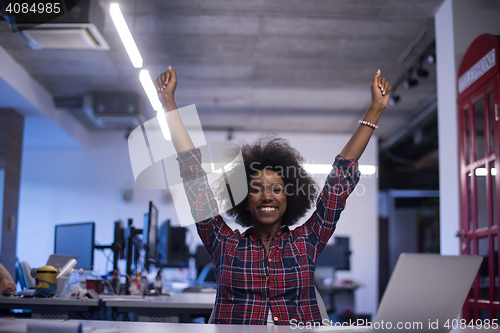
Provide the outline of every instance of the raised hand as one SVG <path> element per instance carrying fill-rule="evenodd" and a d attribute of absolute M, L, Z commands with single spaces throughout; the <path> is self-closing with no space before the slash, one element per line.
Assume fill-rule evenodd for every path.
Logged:
<path fill-rule="evenodd" d="M 159 75 L 154 82 L 157 90 L 159 98 L 163 105 L 165 105 L 168 103 L 174 102 L 174 95 L 177 84 L 177 78 L 176 73 L 170 65 L 167 70 Z"/>
<path fill-rule="evenodd" d="M 375 128 L 372 126 L 377 124 L 379 119 L 389 100 L 389 94 L 392 88 L 388 81 L 382 76 L 380 70 L 378 70 L 373 77 L 370 83 L 370 88 L 372 99 L 372 103 L 362 120 L 367 123 L 372 124 L 368 125 L 363 124 L 359 126 L 339 155 L 346 159 L 353 159 L 358 160 L 364 151 L 368 143 Z"/>
<path fill-rule="evenodd" d="M 388 81 L 387 81 L 385 77 L 381 76 L 380 68 L 375 74 L 372 79 L 370 83 L 370 87 L 372 99 L 372 105 L 376 106 L 380 106 L 384 108 L 387 106 L 389 99 L 389 94 L 392 88 Z"/>
<path fill-rule="evenodd" d="M 8 279 L 4 279 L 0 280 L 0 292 L 15 292 L 16 290 L 16 284 L 12 281 Z"/>

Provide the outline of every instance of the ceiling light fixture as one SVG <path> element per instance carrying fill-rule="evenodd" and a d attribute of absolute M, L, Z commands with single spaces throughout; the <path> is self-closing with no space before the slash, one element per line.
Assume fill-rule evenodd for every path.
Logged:
<path fill-rule="evenodd" d="M 119 4 L 113 2 L 110 6 L 110 14 L 113 21 L 120 37 L 131 60 L 134 67 L 137 68 L 142 68 L 143 64 L 143 60 L 141 55 L 137 47 L 129 29 L 120 9 Z"/>
<path fill-rule="evenodd" d="M 421 78 L 427 78 L 429 75 L 429 71 L 425 69 L 422 67 L 422 63 L 419 63 L 421 64 L 417 67 L 416 72 L 417 76 Z"/>
<path fill-rule="evenodd" d="M 475 175 L 478 176 L 487 176 L 488 174 L 488 169 L 484 168 L 476 168 L 475 171 Z M 491 174 L 492 176 L 496 176 L 497 174 L 496 168 L 491 168 Z M 469 172 L 468 175 L 470 177 L 472 176 L 472 172 Z"/>
<path fill-rule="evenodd" d="M 412 88 L 418 85 L 418 80 L 417 80 L 414 78 L 413 77 L 411 71 L 410 71 L 407 78 L 406 78 L 404 82 L 404 86 L 407 90 L 408 89 Z"/>
<path fill-rule="evenodd" d="M 155 87 L 151 78 L 148 70 L 141 70 L 140 72 L 139 79 L 153 108 L 157 112 L 163 109 L 162 105 L 158 97 L 156 88 Z"/>
<path fill-rule="evenodd" d="M 430 53 L 432 54 L 427 55 L 427 62 L 430 64 L 435 64 L 436 61 L 436 57 L 434 53 Z"/>
<path fill-rule="evenodd" d="M 163 135 L 166 140 L 171 140 L 171 135 L 167 123 L 165 112 L 160 101 L 158 97 L 157 91 L 155 87 L 151 78 L 148 70 L 141 70 L 140 72 L 139 79 L 153 108 L 157 113 L 157 117 Z"/>
<path fill-rule="evenodd" d="M 400 102 L 401 96 L 395 94 L 397 88 L 403 85 L 407 89 L 413 88 L 419 84 L 417 78 L 426 78 L 430 76 L 430 70 L 423 68 L 425 61 L 431 64 L 435 64 L 436 59 L 435 54 L 435 42 L 432 42 L 414 61 L 394 82 L 393 81 L 391 95 L 388 102 L 391 106 L 395 105 Z"/>
<path fill-rule="evenodd" d="M 400 96 L 398 95 L 392 95 L 394 96 L 390 96 L 388 103 L 392 106 L 396 105 L 399 101 L 400 100 Z"/>
<path fill-rule="evenodd" d="M 422 68 L 418 68 L 416 71 L 418 77 L 422 78 L 426 78 L 429 76 L 429 72 L 426 69 Z"/>
<path fill-rule="evenodd" d="M 312 174 L 329 174 L 332 170 L 332 165 L 330 164 L 313 164 L 306 163 L 302 164 L 303 168 L 308 172 Z M 377 170 L 377 167 L 373 165 L 359 165 L 358 168 L 362 175 L 371 175 L 376 174 Z"/>

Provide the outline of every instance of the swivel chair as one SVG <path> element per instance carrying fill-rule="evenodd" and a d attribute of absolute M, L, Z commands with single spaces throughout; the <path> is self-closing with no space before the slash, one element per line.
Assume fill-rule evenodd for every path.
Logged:
<path fill-rule="evenodd" d="M 19 282 L 21 290 L 31 289 L 35 289 L 36 287 L 36 283 L 35 279 L 31 276 L 31 269 L 28 263 L 24 261 L 18 261 L 15 265 L 16 269 L 16 273 L 17 281 Z"/>

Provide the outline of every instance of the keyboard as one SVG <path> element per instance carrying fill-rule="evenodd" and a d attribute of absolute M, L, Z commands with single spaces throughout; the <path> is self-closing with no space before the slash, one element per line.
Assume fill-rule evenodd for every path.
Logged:
<path fill-rule="evenodd" d="M 16 290 L 15 295 L 22 296 L 28 295 L 29 296 L 33 296 L 35 292 L 35 289 L 27 289 L 25 290 L 17 291 Z"/>

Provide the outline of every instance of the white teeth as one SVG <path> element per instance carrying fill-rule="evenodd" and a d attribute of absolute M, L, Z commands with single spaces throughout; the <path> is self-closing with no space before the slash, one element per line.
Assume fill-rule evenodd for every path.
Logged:
<path fill-rule="evenodd" d="M 258 209 L 261 209 L 259 210 L 268 211 L 272 211 L 277 209 L 273 207 L 263 207 Z"/>

